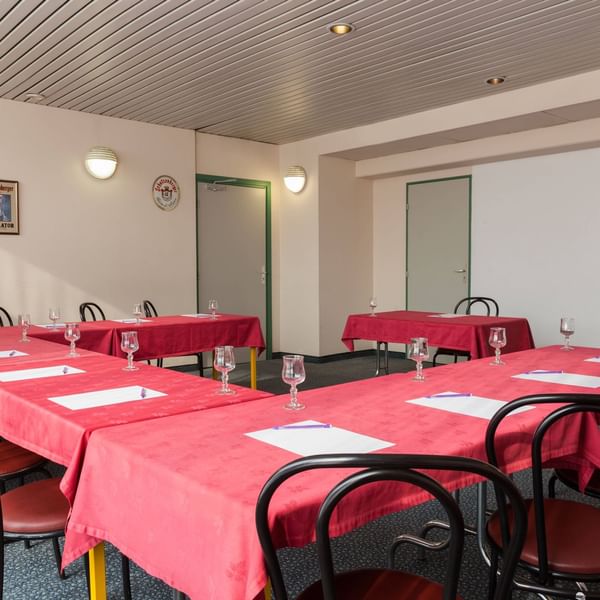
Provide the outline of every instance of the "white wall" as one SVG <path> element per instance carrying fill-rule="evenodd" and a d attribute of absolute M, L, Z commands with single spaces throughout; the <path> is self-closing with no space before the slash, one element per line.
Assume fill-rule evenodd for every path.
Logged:
<path fill-rule="evenodd" d="M 134 303 L 149 297 L 163 314 L 195 309 L 194 186 L 194 132 L 4 100 L 0 100 L 0 126 L 3 142 L 0 146 L 0 177 L 19 181 L 21 235 L 0 235 L 0 304 L 14 314 L 28 310 L 35 322 L 47 322 L 49 305 L 58 304 L 65 319 L 78 319 L 78 305 L 84 301 L 96 301 L 104 308 L 108 318 L 128 316 Z M 94 179 L 84 169 L 83 160 L 89 148 L 96 145 L 110 146 L 119 156 L 119 168 L 111 179 L 104 181 Z M 173 212 L 164 212 L 154 205 L 151 192 L 153 180 L 161 174 L 168 174 L 178 179 L 182 192 L 180 206 Z"/>
<path fill-rule="evenodd" d="M 473 168 L 473 199 L 472 266 L 473 288 L 498 299 L 503 314 L 528 317 L 537 346 L 560 342 L 559 323 L 560 316 L 571 316 L 576 318 L 576 333 L 573 337 L 573 344 L 600 345 L 600 318 L 598 308 L 600 285 L 598 250 L 600 203 L 598 196 L 598 166 L 600 162 L 600 149 L 593 149 L 477 166 Z"/>

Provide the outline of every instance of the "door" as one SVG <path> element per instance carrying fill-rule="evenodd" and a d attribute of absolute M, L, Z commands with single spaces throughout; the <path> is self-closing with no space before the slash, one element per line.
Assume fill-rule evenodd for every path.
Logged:
<path fill-rule="evenodd" d="M 217 299 L 219 312 L 259 316 L 269 355 L 271 347 L 270 300 L 270 222 L 269 218 L 270 202 L 270 182 L 197 175 L 197 218 L 198 312 L 207 312 L 209 299 Z M 236 348 L 236 362 L 241 363 L 249 361 L 249 350 Z"/>
<path fill-rule="evenodd" d="M 411 183 L 407 183 L 407 214 L 406 303 L 407 309 L 428 311 L 451 312 L 459 299 L 470 295 L 470 228 L 471 176 L 460 177 Z"/>

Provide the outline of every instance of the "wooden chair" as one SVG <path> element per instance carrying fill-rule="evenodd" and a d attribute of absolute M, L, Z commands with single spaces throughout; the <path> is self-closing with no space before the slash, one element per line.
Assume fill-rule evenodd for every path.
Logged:
<path fill-rule="evenodd" d="M 467 297 L 460 300 L 453 309 L 454 314 L 465 313 L 463 314 L 470 315 L 473 306 L 480 307 L 486 312 L 486 316 L 498 316 L 499 312 L 499 308 L 498 304 L 493 298 L 477 296 L 475 297 Z M 432 366 L 435 367 L 438 356 L 442 355 L 454 357 L 454 363 L 457 363 L 459 357 L 464 357 L 468 360 L 472 360 L 470 354 L 467 350 L 459 350 L 444 348 L 438 348 L 433 357 Z"/>
<path fill-rule="evenodd" d="M 10 315 L 7 310 L 2 307 L 0 307 L 0 327 L 7 326 L 13 326 L 14 324 L 12 319 Z"/>
<path fill-rule="evenodd" d="M 501 574 L 494 591 L 494 600 L 508 600 L 511 596 L 512 580 L 525 537 L 526 515 L 524 503 L 517 489 L 511 481 L 497 469 L 481 461 L 460 457 L 392 454 L 334 454 L 311 456 L 298 459 L 279 469 L 265 484 L 259 496 L 256 511 L 256 526 L 266 565 L 277 600 L 288 599 L 269 525 L 269 504 L 276 490 L 286 481 L 296 474 L 313 469 L 353 469 L 326 496 L 319 508 L 316 523 L 316 536 L 321 578 L 297 596 L 298 600 L 362 600 L 366 598 L 381 600 L 457 600 L 457 588 L 464 541 L 464 522 L 459 506 L 448 491 L 421 470 L 458 471 L 473 473 L 492 481 L 498 494 L 498 503 L 505 504 L 507 499 L 515 508 L 515 526 L 509 540 L 507 534 Z M 420 576 L 396 570 L 371 568 L 334 574 L 329 527 L 331 516 L 338 503 L 349 493 L 362 486 L 381 481 L 397 481 L 414 485 L 434 496 L 444 509 L 451 525 L 449 535 L 449 551 L 444 584 L 435 583 Z"/>
<path fill-rule="evenodd" d="M 106 320 L 105 314 L 99 305 L 95 303 L 91 302 L 85 302 L 79 305 L 80 320 L 84 322 L 88 320 L 87 316 L 89 313 L 90 320 L 96 321 L 99 320 Z"/>
<path fill-rule="evenodd" d="M 600 537 L 600 508 L 574 501 L 544 498 L 542 472 L 542 447 L 545 436 L 554 424 L 563 418 L 590 413 L 595 419 L 600 411 L 600 395 L 568 394 L 527 396 L 510 402 L 498 410 L 490 422 L 486 434 L 486 448 L 489 462 L 496 466 L 499 462 L 496 451 L 495 434 L 502 421 L 515 410 L 527 405 L 557 404 L 557 408 L 541 420 L 533 434 L 531 447 L 533 492 L 532 498 L 525 500 L 528 514 L 528 530 L 519 565 L 531 574 L 531 579 L 515 578 L 514 583 L 517 588 L 545 597 L 596 600 L 600 599 L 600 592 L 591 593 L 585 590 L 585 584 L 594 581 L 600 581 L 600 554 L 597 550 Z M 491 541 L 491 560 L 493 569 L 502 553 L 500 546 L 502 532 L 512 520 L 512 508 L 501 506 L 488 521 L 488 536 Z M 563 586 L 570 581 L 576 589 Z M 557 587 L 559 580 L 563 584 Z"/>

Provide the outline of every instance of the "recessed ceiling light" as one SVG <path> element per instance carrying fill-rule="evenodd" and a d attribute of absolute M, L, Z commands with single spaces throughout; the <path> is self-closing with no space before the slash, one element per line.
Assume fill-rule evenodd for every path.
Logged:
<path fill-rule="evenodd" d="M 493 77 L 486 80 L 486 83 L 493 86 L 499 85 L 505 82 L 506 78 L 507 77 L 501 76 L 496 76 L 498 77 Z"/>
<path fill-rule="evenodd" d="M 26 93 L 25 95 L 25 99 L 26 101 L 35 102 L 39 102 L 45 99 L 45 96 L 41 94 L 37 93 Z"/>
<path fill-rule="evenodd" d="M 352 32 L 356 28 L 352 24 L 344 22 L 336 22 L 328 25 L 328 30 L 335 35 L 342 36 Z"/>

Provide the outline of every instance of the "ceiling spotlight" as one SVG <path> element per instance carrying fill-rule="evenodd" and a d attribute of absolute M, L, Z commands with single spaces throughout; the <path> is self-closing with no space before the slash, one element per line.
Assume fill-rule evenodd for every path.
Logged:
<path fill-rule="evenodd" d="M 348 34 L 355 30 L 355 28 L 352 24 L 344 22 L 336 22 L 328 25 L 328 30 L 332 33 L 336 35 L 341 36 Z"/>
<path fill-rule="evenodd" d="M 497 76 L 499 77 L 493 77 L 486 80 L 486 84 L 494 86 L 499 85 L 505 82 L 506 78 L 507 77 L 501 76 Z"/>
<path fill-rule="evenodd" d="M 35 102 L 39 102 L 45 99 L 45 96 L 41 94 L 37 93 L 27 93 L 23 96 L 25 97 L 25 101 Z"/>

